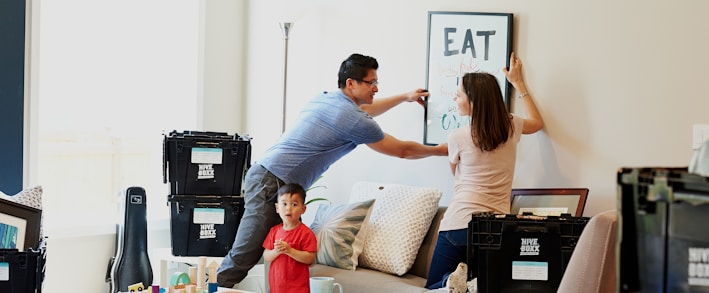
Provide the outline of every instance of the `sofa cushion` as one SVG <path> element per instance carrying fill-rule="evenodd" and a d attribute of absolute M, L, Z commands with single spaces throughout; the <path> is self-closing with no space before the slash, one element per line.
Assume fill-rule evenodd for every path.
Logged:
<path fill-rule="evenodd" d="M 333 277 L 337 283 L 340 283 L 344 292 L 351 293 L 372 293 L 376 292 L 399 293 L 422 292 L 428 292 L 429 290 L 423 287 L 426 283 L 426 279 L 410 274 L 406 274 L 402 276 L 398 276 L 360 267 L 353 271 L 345 270 L 327 266 L 316 264 L 310 267 L 310 277 L 322 276 Z"/>
<path fill-rule="evenodd" d="M 362 225 L 374 200 L 368 200 L 359 202 L 347 204 L 342 204 L 320 205 L 313 221 L 311 228 L 315 234 L 318 241 L 318 249 L 316 259 L 317 263 L 349 270 L 354 270 L 357 266 L 358 262 L 357 260 L 362 250 L 362 238 L 360 231 Z"/>
<path fill-rule="evenodd" d="M 365 224 L 367 231 L 364 240 L 364 247 L 359 259 L 360 266 L 402 276 L 409 271 L 415 260 L 422 242 L 438 209 L 438 204 L 443 192 L 437 189 L 394 184 L 385 184 L 370 182 L 359 182 L 354 184 L 350 198 L 350 202 L 356 202 L 371 199 L 376 199 L 369 217 Z"/>

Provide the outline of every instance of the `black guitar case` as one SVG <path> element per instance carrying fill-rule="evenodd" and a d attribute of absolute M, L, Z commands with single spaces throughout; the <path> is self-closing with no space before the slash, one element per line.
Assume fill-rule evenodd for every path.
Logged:
<path fill-rule="evenodd" d="M 106 281 L 110 283 L 110 293 L 125 292 L 136 292 L 147 291 L 153 280 L 153 274 L 147 251 L 147 230 L 146 207 L 146 191 L 141 187 L 129 187 L 125 192 L 125 204 L 120 205 L 123 210 L 120 224 L 117 225 L 116 254 L 111 260 L 109 264 L 109 271 Z M 143 283 L 143 287 L 134 285 Z"/>

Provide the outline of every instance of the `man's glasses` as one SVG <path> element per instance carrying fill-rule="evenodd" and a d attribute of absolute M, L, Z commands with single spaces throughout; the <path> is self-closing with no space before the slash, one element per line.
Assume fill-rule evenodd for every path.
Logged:
<path fill-rule="evenodd" d="M 356 78 L 352 78 L 355 80 L 361 82 L 367 83 L 370 87 L 374 87 L 379 85 L 379 82 L 376 80 L 369 81 L 361 79 Z"/>

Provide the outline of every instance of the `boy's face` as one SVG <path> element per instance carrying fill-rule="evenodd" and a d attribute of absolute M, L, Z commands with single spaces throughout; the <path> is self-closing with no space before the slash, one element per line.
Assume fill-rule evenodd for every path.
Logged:
<path fill-rule="evenodd" d="M 285 194 L 279 196 L 278 201 L 276 204 L 276 211 L 280 216 L 284 223 L 299 223 L 301 215 L 306 211 L 306 205 L 304 204 L 302 196 L 298 194 L 285 193 Z"/>

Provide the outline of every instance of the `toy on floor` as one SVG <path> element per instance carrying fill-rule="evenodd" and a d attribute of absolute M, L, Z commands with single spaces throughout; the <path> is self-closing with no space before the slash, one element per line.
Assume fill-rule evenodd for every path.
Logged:
<path fill-rule="evenodd" d="M 182 272 L 175 272 L 172 277 L 168 289 L 162 288 L 159 289 L 160 293 L 214 293 L 218 291 L 218 285 L 216 279 L 216 271 L 219 266 L 218 262 L 212 261 L 207 268 L 206 263 L 206 257 L 199 257 L 198 266 L 189 268 L 189 274 Z M 208 273 L 205 272 L 208 268 Z"/>
<path fill-rule="evenodd" d="M 134 292 L 141 292 L 147 289 L 142 282 L 138 282 L 140 283 L 133 284 L 127 287 L 128 291 L 129 292 L 133 293 Z"/>

